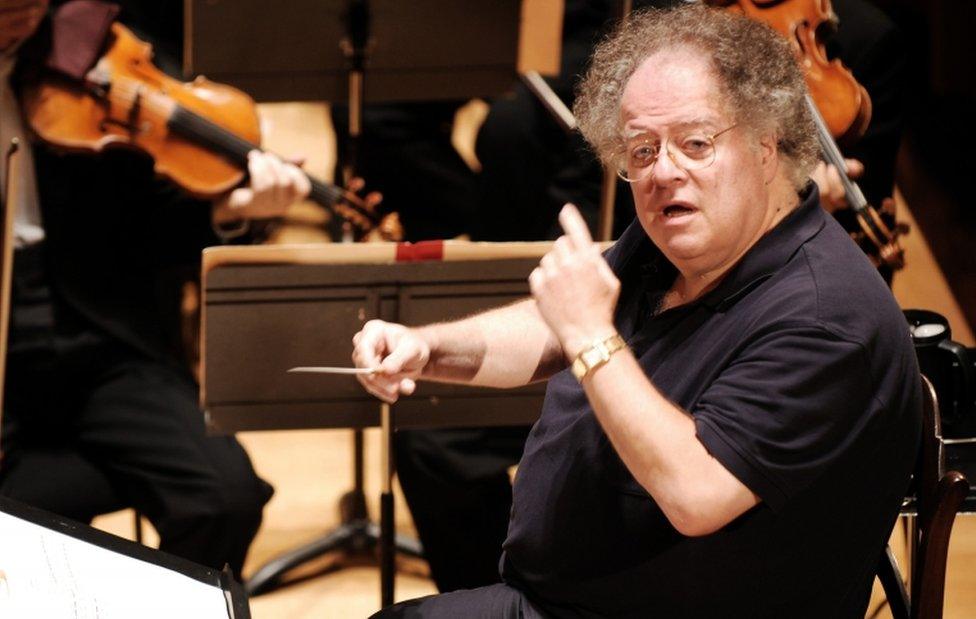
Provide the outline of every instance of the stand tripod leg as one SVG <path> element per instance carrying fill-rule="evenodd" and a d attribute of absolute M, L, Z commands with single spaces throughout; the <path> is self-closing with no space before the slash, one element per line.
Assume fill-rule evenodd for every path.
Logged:
<path fill-rule="evenodd" d="M 281 584 L 282 578 L 290 570 L 330 552 L 338 551 L 349 552 L 368 552 L 378 544 L 382 536 L 381 527 L 370 521 L 366 507 L 364 489 L 364 456 L 363 433 L 361 429 L 355 429 L 353 439 L 354 487 L 340 499 L 341 525 L 321 538 L 278 556 L 261 566 L 244 584 L 248 596 L 255 596 L 275 589 Z M 389 556 L 389 579 L 392 584 L 395 551 L 414 557 L 423 557 L 423 548 L 417 540 L 393 534 L 394 529 L 391 523 L 390 532 L 394 552 L 385 552 L 383 556 Z M 381 511 L 389 509 L 389 522 L 393 523 L 392 491 L 389 495 L 389 507 L 385 507 L 387 499 L 381 497 Z M 384 464 L 384 477 L 390 465 Z"/>

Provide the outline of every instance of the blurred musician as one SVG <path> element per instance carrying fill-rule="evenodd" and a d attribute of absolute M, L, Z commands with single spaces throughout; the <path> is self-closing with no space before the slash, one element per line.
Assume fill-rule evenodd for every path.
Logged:
<path fill-rule="evenodd" d="M 252 152 L 248 164 L 249 181 L 211 203 L 190 199 L 154 175 L 149 158 L 124 149 L 109 149 L 98 155 L 66 154 L 32 140 L 18 106 L 18 92 L 41 70 L 53 42 L 46 0 L 0 0 L 0 144 L 14 137 L 28 138 L 20 194 L 12 198 L 17 211 L 12 309 L 0 471 L 0 491 L 4 495 L 84 522 L 109 509 L 134 506 L 147 516 L 161 535 L 160 548 L 218 569 L 228 562 L 238 576 L 272 488 L 256 475 L 245 452 L 232 436 L 207 436 L 193 377 L 180 361 L 168 327 L 178 320 L 179 288 L 169 286 L 171 272 L 194 267 L 202 247 L 242 233 L 250 216 L 275 217 L 308 192 L 308 182 L 298 169 L 271 156 Z M 88 0 L 74 3 L 74 13 L 95 26 L 108 26 L 117 12 L 116 6 Z M 101 45 L 101 41 L 75 43 Z"/>

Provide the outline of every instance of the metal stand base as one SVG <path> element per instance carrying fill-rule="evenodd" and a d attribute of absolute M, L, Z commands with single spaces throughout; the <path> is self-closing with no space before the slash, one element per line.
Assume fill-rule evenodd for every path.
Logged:
<path fill-rule="evenodd" d="M 248 596 L 256 596 L 273 590 L 282 584 L 283 576 L 292 569 L 328 553 L 339 551 L 352 555 L 370 554 L 379 544 L 381 537 L 380 525 L 369 521 L 362 484 L 362 430 L 357 430 L 354 434 L 355 466 L 355 487 L 344 495 L 340 501 L 340 511 L 342 515 L 342 524 L 324 536 L 310 543 L 285 553 L 261 566 L 243 585 Z M 423 550 L 419 541 L 403 536 L 396 535 L 393 544 L 395 551 L 413 557 L 423 557 Z M 383 553 L 389 556 L 387 570 L 392 576 L 392 553 Z"/>

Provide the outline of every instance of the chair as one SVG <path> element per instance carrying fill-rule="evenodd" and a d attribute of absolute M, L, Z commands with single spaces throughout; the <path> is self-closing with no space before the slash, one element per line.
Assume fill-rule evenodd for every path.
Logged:
<path fill-rule="evenodd" d="M 878 574 L 894 619 L 936 619 L 942 617 L 943 611 L 946 565 L 949 540 L 955 517 L 969 490 L 969 483 L 959 471 L 945 471 L 945 455 L 941 432 L 941 421 L 936 394 L 932 384 L 923 375 L 923 420 L 921 445 L 913 476 L 914 496 L 906 502 L 902 513 L 917 514 L 908 524 L 908 570 L 910 594 L 889 546 L 885 548 L 879 561 Z"/>

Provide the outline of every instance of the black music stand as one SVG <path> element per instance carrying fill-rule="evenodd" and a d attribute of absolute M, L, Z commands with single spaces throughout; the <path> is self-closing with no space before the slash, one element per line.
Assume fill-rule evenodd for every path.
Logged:
<path fill-rule="evenodd" d="M 286 374 L 288 368 L 300 365 L 348 365 L 352 336 L 367 319 L 375 318 L 420 325 L 508 303 L 528 294 L 527 276 L 551 244 L 545 243 L 444 243 L 444 261 L 402 262 L 402 246 L 393 243 L 234 247 L 210 248 L 204 252 L 202 400 L 211 422 L 228 431 L 313 428 L 360 428 L 379 425 L 382 429 L 382 490 L 381 597 L 385 606 L 393 601 L 393 567 L 392 432 L 398 427 L 520 425 L 533 422 L 541 407 L 545 385 L 537 384 L 505 391 L 424 382 L 411 397 L 402 398 L 395 407 L 382 407 L 349 376 Z"/>
<path fill-rule="evenodd" d="M 191 0 L 187 3 L 184 72 L 187 77 L 200 73 L 241 88 L 260 101 L 311 100 L 348 101 L 350 106 L 349 149 L 346 161 L 356 163 L 362 103 L 373 102 L 468 98 L 498 94 L 512 85 L 518 58 L 520 0 L 472 4 L 425 0 L 404 3 L 397 0 L 282 0 L 272 16 L 262 0 L 229 1 Z M 343 524 L 325 537 L 288 553 L 261 567 L 246 584 L 249 595 L 256 595 L 272 588 L 286 571 L 324 553 L 338 549 L 362 551 L 377 545 L 380 529 L 369 520 L 363 490 L 363 440 L 361 427 L 354 429 L 354 486 L 339 503 Z M 422 550 L 416 540 L 396 539 L 399 551 L 420 557 Z M 344 181 L 354 175 L 353 169 L 346 169 Z"/>
<path fill-rule="evenodd" d="M 365 4 L 356 0 L 279 0 L 270 12 L 266 0 L 188 0 L 185 18 L 184 77 L 200 75 L 239 87 L 259 101 L 348 101 L 349 60 L 339 43 L 348 37 L 350 7 Z M 496 95 L 509 88 L 515 79 L 521 0 L 499 0 L 477 3 L 436 0 L 370 0 L 366 67 L 370 83 L 365 95 L 366 103 L 467 98 Z"/>

